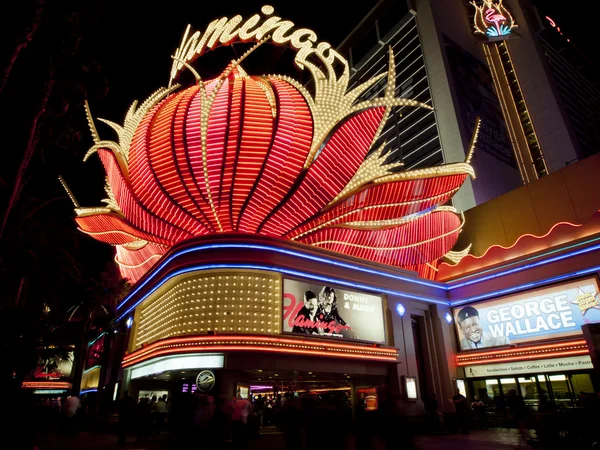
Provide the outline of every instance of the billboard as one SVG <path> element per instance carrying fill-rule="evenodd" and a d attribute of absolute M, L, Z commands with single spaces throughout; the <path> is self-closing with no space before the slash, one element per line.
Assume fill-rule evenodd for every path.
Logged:
<path fill-rule="evenodd" d="M 453 310 L 455 326 L 458 334 L 460 350 L 466 350 L 522 343 L 547 339 L 582 335 L 582 324 L 600 321 L 600 297 L 597 279 L 593 277 L 508 296 L 467 306 L 458 307 Z"/>
<path fill-rule="evenodd" d="M 33 375 L 33 379 L 54 380 L 62 380 L 71 378 L 74 358 L 74 352 L 69 350 L 55 350 L 55 347 L 50 347 L 50 346 L 39 350 L 38 361 L 34 370 Z"/>
<path fill-rule="evenodd" d="M 385 343 L 385 333 L 383 307 L 383 298 L 380 296 L 323 285 L 288 279 L 284 279 L 283 310 L 283 324 L 282 328 L 284 332 L 327 337 Z"/>

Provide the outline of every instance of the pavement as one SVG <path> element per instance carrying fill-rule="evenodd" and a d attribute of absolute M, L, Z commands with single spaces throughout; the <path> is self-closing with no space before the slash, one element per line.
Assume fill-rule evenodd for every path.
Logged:
<path fill-rule="evenodd" d="M 517 431 L 513 429 L 502 429 L 498 430 L 478 430 L 466 435 L 417 436 L 415 442 L 418 449 L 423 450 L 440 450 L 445 449 L 476 450 L 531 449 L 531 447 L 524 444 L 520 446 Z M 140 442 L 132 435 L 124 445 L 116 445 L 116 435 L 81 432 L 75 436 L 66 436 L 50 435 L 38 441 L 38 450 L 115 450 L 119 449 L 128 450 L 163 450 L 168 448 L 168 435 L 164 434 L 151 436 L 147 439 Z M 249 442 L 248 450 L 284 450 L 284 434 L 270 430 L 266 431 Z M 344 446 L 335 445 L 330 442 L 325 445 L 352 450 L 356 449 L 353 440 L 349 439 Z M 320 450 L 315 448 L 310 450 Z"/>

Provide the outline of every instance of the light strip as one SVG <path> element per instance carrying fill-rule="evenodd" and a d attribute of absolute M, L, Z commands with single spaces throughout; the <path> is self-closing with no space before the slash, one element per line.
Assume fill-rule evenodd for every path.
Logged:
<path fill-rule="evenodd" d="M 224 367 L 224 354 L 192 354 L 194 355 L 176 356 L 170 356 L 155 358 L 149 360 L 130 367 L 131 371 L 131 379 L 135 379 L 168 371 L 187 369 L 220 368 Z"/>
<path fill-rule="evenodd" d="M 97 341 L 103 336 L 108 333 L 104 332 L 102 333 L 96 338 L 92 341 L 91 340 L 88 344 L 88 346 L 94 345 L 93 344 Z"/>
<path fill-rule="evenodd" d="M 446 288 L 447 290 L 451 290 L 485 281 L 521 271 L 526 270 L 561 260 L 593 251 L 600 250 L 600 244 L 557 256 L 552 258 L 546 259 L 533 263 L 500 272 L 454 285 L 455 284 L 449 284 Z M 548 252 L 541 255 L 534 256 L 520 261 L 521 262 L 539 258 L 541 257 L 562 251 L 566 248 L 562 248 Z M 597 238 L 590 241 L 586 241 L 586 243 L 592 242 L 600 240 L 600 238 Z M 490 269 L 482 273 L 486 273 L 497 269 Z M 582 243 L 567 248 L 570 248 L 582 245 Z M 502 267 L 506 267 L 510 265 L 504 265 Z M 461 279 L 469 278 L 467 277 L 459 278 Z"/>
<path fill-rule="evenodd" d="M 80 395 L 89 393 L 93 392 L 97 392 L 99 390 L 96 388 L 91 388 L 93 389 L 89 389 L 80 391 Z"/>
<path fill-rule="evenodd" d="M 155 269 L 151 275 L 134 289 L 123 302 L 116 307 L 118 311 L 121 307 L 160 271 L 178 256 L 192 252 L 204 250 L 229 248 L 250 249 L 274 251 L 280 253 L 329 264 L 350 269 L 394 279 L 436 288 L 445 289 L 444 283 L 434 282 L 412 278 L 405 276 L 392 274 L 375 270 L 344 262 L 332 260 L 314 255 L 308 255 L 297 251 L 284 249 L 260 244 L 208 244 L 188 248 L 178 251 L 165 260 L 162 264 Z"/>
<path fill-rule="evenodd" d="M 585 269 L 578 271 L 537 281 L 516 286 L 503 290 L 495 291 L 458 301 L 450 302 L 449 306 L 455 306 L 488 298 L 525 289 L 550 283 L 595 272 L 600 271 L 600 266 L 596 266 L 591 268 Z"/>
<path fill-rule="evenodd" d="M 193 351 L 197 352 L 206 351 L 252 351 L 273 353 L 286 353 L 302 355 L 312 355 L 330 357 L 336 357 L 356 359 L 367 360 L 375 360 L 380 361 L 397 362 L 397 356 L 372 355 L 345 353 L 340 353 L 312 350 L 305 350 L 274 346 L 270 347 L 264 346 L 253 346 L 249 345 L 213 346 L 192 346 L 181 348 L 169 348 L 155 351 L 150 356 L 157 356 L 173 354 L 180 354 L 186 351 Z M 127 367 L 125 362 L 122 367 Z"/>
<path fill-rule="evenodd" d="M 519 361 L 526 360 L 545 359 L 549 357 L 554 357 L 574 355 L 585 355 L 589 354 L 589 349 L 582 349 L 580 350 L 574 350 L 564 351 L 552 353 L 542 353 L 529 355 L 489 359 L 477 360 L 471 361 L 457 362 L 457 366 L 468 366 L 484 364 L 490 364 L 502 362 Z"/>
<path fill-rule="evenodd" d="M 263 250 L 267 250 L 333 265 L 389 278 L 446 290 L 450 290 L 494 278 L 500 277 L 508 274 L 530 269 L 535 267 L 599 249 L 599 245 L 561 255 L 551 259 L 541 261 L 481 278 L 454 285 L 449 285 L 410 278 L 405 276 L 376 271 L 376 270 L 312 255 L 308 255 L 295 251 L 265 245 L 251 244 L 207 244 L 184 249 L 175 253 L 168 258 L 141 283 L 133 291 L 117 308 L 118 310 L 127 303 L 129 299 L 133 296 L 155 277 L 157 273 L 178 256 L 192 252 L 212 249 L 235 248 Z M 419 300 L 453 306 L 503 293 L 550 282 L 556 279 L 562 279 L 566 277 L 593 272 L 599 268 L 593 268 L 572 273 L 565 276 L 557 277 L 523 285 L 506 290 L 502 290 L 476 297 L 455 302 L 447 302 L 422 297 L 399 291 L 380 291 L 396 295 L 400 295 Z M 266 267 L 265 270 L 278 271 L 282 273 L 294 273 L 316 279 L 325 279 L 324 277 L 296 272 L 278 268 Z M 149 295 L 148 293 L 143 299 L 138 302 L 116 320 L 119 321 Z M 359 286 L 355 284 L 332 279 L 326 280 L 353 286 Z M 530 258 L 536 258 L 564 250 L 564 248 Z M 241 265 L 226 266 L 222 265 L 217 268 L 242 268 Z M 585 242 L 594 242 L 600 238 Z M 204 266 L 205 271 L 211 266 Z M 373 289 L 367 285 L 366 289 Z M 253 268 L 253 265 L 246 268 Z"/>
<path fill-rule="evenodd" d="M 52 389 L 59 389 L 63 388 L 66 389 L 70 389 L 72 385 L 70 382 L 60 382 L 62 381 L 50 382 L 47 381 L 43 382 L 22 382 L 22 388 L 32 388 L 41 389 L 45 388 Z"/>
<path fill-rule="evenodd" d="M 384 347 L 373 347 L 362 345 L 358 345 L 339 343 L 328 341 L 286 338 L 279 337 L 239 335 L 211 336 L 197 336 L 170 338 L 155 342 L 147 346 L 137 350 L 133 353 L 124 357 L 123 361 L 127 363 L 149 353 L 154 350 L 164 346 L 192 344 L 198 342 L 210 341 L 209 343 L 216 341 L 248 341 L 254 343 L 266 342 L 274 344 L 282 344 L 310 346 L 319 348 L 321 347 L 330 348 L 336 350 L 345 349 L 359 351 L 376 351 L 382 353 L 397 354 L 397 349 Z"/>
<path fill-rule="evenodd" d="M 102 368 L 101 367 L 100 365 L 96 365 L 92 367 L 83 371 L 83 374 L 85 374 L 94 370 Z"/>
<path fill-rule="evenodd" d="M 471 358 L 481 356 L 488 356 L 511 353 L 518 352 L 541 350 L 546 349 L 553 348 L 555 349 L 563 347 L 567 347 L 577 345 L 585 345 L 587 341 L 583 340 L 578 340 L 576 341 L 572 341 L 561 343 L 550 344 L 525 347 L 502 350 L 488 351 L 484 352 L 466 353 L 457 355 L 457 358 L 460 359 Z"/>
<path fill-rule="evenodd" d="M 48 394 L 62 394 L 68 391 L 65 389 L 37 389 L 33 391 L 33 394 L 43 394 L 41 395 Z"/>
<path fill-rule="evenodd" d="M 147 298 L 169 280 L 179 275 L 187 273 L 205 270 L 220 269 L 246 269 L 270 271 L 320 281 L 336 284 L 342 286 L 347 286 L 367 291 L 390 294 L 442 305 L 448 307 L 448 302 L 443 300 L 439 300 L 429 297 L 420 296 L 401 291 L 397 291 L 358 283 L 350 282 L 335 278 L 330 278 L 299 271 L 270 266 L 265 266 L 249 264 L 211 264 L 207 265 L 195 266 L 185 268 L 172 273 L 161 280 L 161 284 L 155 286 L 139 300 L 116 319 L 117 323 L 130 313 L 133 309 Z M 151 275 L 153 276 L 159 271 L 156 271 Z M 121 307 L 127 300 L 120 304 Z M 150 280 L 149 277 L 144 283 Z"/>

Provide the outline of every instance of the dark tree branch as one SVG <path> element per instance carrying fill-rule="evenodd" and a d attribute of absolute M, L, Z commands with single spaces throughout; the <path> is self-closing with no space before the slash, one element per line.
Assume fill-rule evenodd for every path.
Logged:
<path fill-rule="evenodd" d="M 52 78 L 45 83 L 44 90 L 40 106 L 37 111 L 34 117 L 31 125 L 27 142 L 23 156 L 21 160 L 8 202 L 7 206 L 0 224 L 0 239 L 2 238 L 9 216 L 18 198 L 22 188 L 25 174 L 37 147 L 37 141 L 38 123 L 46 110 L 48 103 L 54 84 L 54 79 Z"/>
<path fill-rule="evenodd" d="M 0 79 L 0 94 L 2 93 L 15 63 L 21 51 L 25 49 L 32 40 L 38 29 L 40 24 L 44 5 L 44 0 L 39 0 L 35 10 L 35 14 L 32 20 L 30 28 L 26 30 L 23 38 L 18 41 L 10 57 L 6 66 L 3 71 L 2 76 Z"/>

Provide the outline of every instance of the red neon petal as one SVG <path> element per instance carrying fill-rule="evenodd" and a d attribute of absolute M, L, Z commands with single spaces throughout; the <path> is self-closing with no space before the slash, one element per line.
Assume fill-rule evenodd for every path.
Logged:
<path fill-rule="evenodd" d="M 125 244 L 141 240 L 156 240 L 156 237 L 142 232 L 128 223 L 124 220 L 112 214 L 96 214 L 85 216 L 79 216 L 75 218 L 81 230 L 100 241 L 113 245 Z"/>
<path fill-rule="evenodd" d="M 109 150 L 99 149 L 98 154 L 103 164 L 107 174 L 108 182 L 111 187 L 116 200 L 118 204 L 129 223 L 143 232 L 147 233 L 156 237 L 154 241 L 172 244 L 192 236 L 187 232 L 179 228 L 175 225 L 165 221 L 148 211 L 138 200 L 133 193 L 128 183 L 122 173 L 113 152 Z"/>
<path fill-rule="evenodd" d="M 131 250 L 119 245 L 116 247 L 117 251 L 116 260 L 119 265 L 119 269 L 123 277 L 127 279 L 132 283 L 137 282 L 160 258 L 167 250 L 167 248 L 154 244 L 150 243 L 140 249 L 135 250 Z"/>
<path fill-rule="evenodd" d="M 301 172 L 311 144 L 312 132 L 312 118 L 307 104 L 300 92 L 287 83 L 273 78 L 271 82 L 278 101 L 278 109 L 277 126 L 271 150 L 265 162 L 263 171 L 244 211 L 239 226 L 239 231 L 250 232 L 256 232 L 260 224 L 267 216 L 285 197 L 297 179 Z"/>
<path fill-rule="evenodd" d="M 400 218 L 426 210 L 434 206 L 445 204 L 466 179 L 466 175 L 455 175 L 442 177 L 402 181 L 373 186 L 357 193 L 311 220 L 288 233 L 285 237 L 291 239 L 325 224 L 332 226 L 337 224 L 361 221 L 376 221 L 389 219 Z"/>
<path fill-rule="evenodd" d="M 346 121 L 331 137 L 317 158 L 310 167 L 305 177 L 292 195 L 275 213 L 265 224 L 261 231 L 264 234 L 280 236 L 309 218 L 326 206 L 348 183 L 362 162 L 369 149 L 373 138 L 385 111 L 382 106 L 364 111 Z"/>
<path fill-rule="evenodd" d="M 429 262 L 441 257 L 451 249 L 458 238 L 460 222 L 460 218 L 455 213 L 447 211 L 439 211 L 424 216 L 418 219 L 403 225 L 391 228 L 372 230 L 361 230 L 346 228 L 325 228 L 301 239 L 302 242 L 345 254 L 395 266 L 415 265 Z"/>

